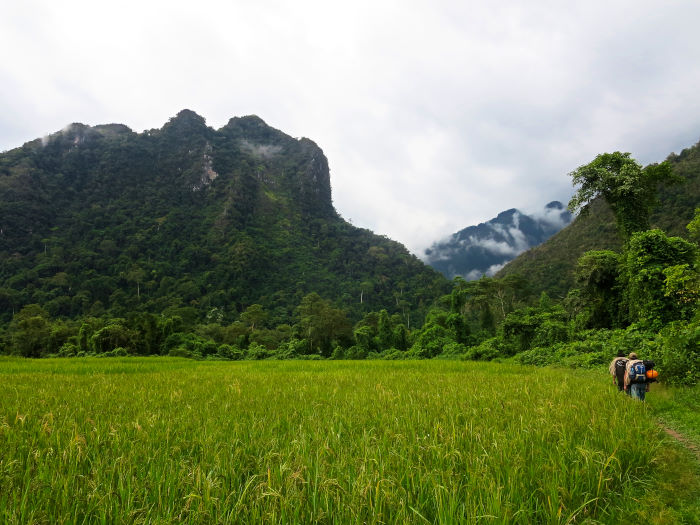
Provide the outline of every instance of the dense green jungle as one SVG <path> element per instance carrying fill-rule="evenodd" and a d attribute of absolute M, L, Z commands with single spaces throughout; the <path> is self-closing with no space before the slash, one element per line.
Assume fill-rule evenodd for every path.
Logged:
<path fill-rule="evenodd" d="M 698 176 L 700 166 L 698 145 L 644 168 L 626 153 L 603 154 L 570 174 L 576 191 L 569 208 L 580 213 L 576 221 L 546 243 L 514 260 L 499 276 L 468 282 L 458 277 L 451 283 L 395 242 L 351 225 L 337 214 L 332 204 L 328 161 L 312 140 L 291 138 L 255 117 L 232 118 L 221 130 L 209 129 L 203 118 L 185 109 L 161 128 L 138 134 L 119 124 L 90 127 L 79 124 L 0 154 L 0 352 L 28 357 L 73 356 L 171 355 L 204 359 L 358 359 L 453 358 L 475 360 L 512 359 L 522 364 L 601 367 L 618 351 L 634 351 L 655 361 L 662 378 L 669 383 L 696 384 L 699 369 L 700 311 Z"/>

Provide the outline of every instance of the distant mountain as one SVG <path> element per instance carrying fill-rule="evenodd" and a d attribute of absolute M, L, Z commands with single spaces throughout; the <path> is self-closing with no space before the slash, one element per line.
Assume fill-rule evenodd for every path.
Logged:
<path fill-rule="evenodd" d="M 425 251 L 424 261 L 450 279 L 460 275 L 468 280 L 478 279 L 483 275 L 492 276 L 508 262 L 524 251 L 543 242 L 571 222 L 571 216 L 562 203 L 556 201 L 548 203 L 540 213 L 528 215 L 516 209 L 512 209 L 502 212 L 494 219 L 476 226 L 470 226 L 452 235 L 448 239 L 435 243 Z"/>
<path fill-rule="evenodd" d="M 620 251 L 622 242 L 617 232 L 614 215 L 605 201 L 600 198 L 591 203 L 589 214 L 576 217 L 572 223 L 542 244 L 521 254 L 497 273 L 498 278 L 511 274 L 519 274 L 527 278 L 536 292 L 546 291 L 550 296 L 560 298 L 565 296 L 574 283 L 573 275 L 576 262 L 585 251 L 606 249 Z M 660 229 L 672 235 L 687 237 L 688 233 L 686 227 L 694 215 L 694 209 L 700 207 L 700 142 L 692 147 L 684 149 L 680 154 L 671 153 L 667 159 L 683 182 L 675 185 L 661 187 L 659 191 L 659 204 L 651 215 L 651 227 Z"/>
<path fill-rule="evenodd" d="M 420 320 L 420 314 L 450 284 L 398 243 L 351 225 L 338 215 L 332 204 L 328 162 L 322 150 L 308 138 L 295 139 L 273 128 L 256 116 L 233 118 L 219 130 L 211 129 L 198 114 L 184 109 L 160 128 L 138 133 L 121 124 L 90 126 L 75 123 L 45 138 L 0 154 L 0 329 L 26 304 L 39 303 L 52 317 L 73 319 L 88 316 L 125 317 L 134 312 L 165 313 L 172 316 L 230 321 L 251 304 L 261 304 L 269 314 L 269 324 L 290 323 L 296 307 L 307 293 L 315 292 L 348 311 L 354 321 L 370 310 L 387 309 Z"/>

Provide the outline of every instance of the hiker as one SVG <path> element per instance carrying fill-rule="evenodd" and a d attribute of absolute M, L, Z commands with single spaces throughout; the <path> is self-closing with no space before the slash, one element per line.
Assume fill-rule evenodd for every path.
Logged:
<path fill-rule="evenodd" d="M 630 396 L 644 402 L 645 397 L 645 393 L 649 390 L 649 386 L 647 382 L 645 362 L 638 358 L 637 354 L 633 352 L 629 354 L 624 379 L 625 389 Z"/>
<path fill-rule="evenodd" d="M 624 351 L 619 351 L 616 356 L 611 362 L 609 367 L 609 371 L 613 378 L 613 383 L 617 385 L 619 391 L 624 391 L 624 379 L 626 371 L 626 365 L 628 360 L 625 355 Z"/>

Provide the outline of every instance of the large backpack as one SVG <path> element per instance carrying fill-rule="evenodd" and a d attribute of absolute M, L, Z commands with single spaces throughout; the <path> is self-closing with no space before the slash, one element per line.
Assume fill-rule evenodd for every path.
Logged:
<path fill-rule="evenodd" d="M 658 373 L 655 369 L 654 371 L 655 365 L 654 361 L 648 360 L 643 360 L 646 370 L 647 383 L 652 383 L 658 381 Z"/>
<path fill-rule="evenodd" d="M 625 375 L 627 359 L 625 358 L 620 358 L 615 361 L 615 377 L 621 385 L 624 380 L 624 375 Z"/>
<path fill-rule="evenodd" d="M 640 360 L 636 362 L 630 367 L 629 376 L 631 383 L 645 383 L 647 379 L 646 376 L 646 368 L 644 362 Z"/>

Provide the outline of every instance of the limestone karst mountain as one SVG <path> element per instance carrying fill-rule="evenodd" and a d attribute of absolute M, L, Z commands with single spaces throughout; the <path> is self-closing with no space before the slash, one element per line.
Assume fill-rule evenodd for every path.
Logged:
<path fill-rule="evenodd" d="M 233 118 L 218 131 L 207 126 L 203 117 L 184 109 L 161 128 L 138 133 L 121 124 L 90 126 L 74 123 L 59 132 L 0 154 L 0 321 L 9 322 L 13 312 L 28 304 L 39 304 L 54 317 L 72 318 L 95 315 L 125 316 L 134 311 L 171 312 L 230 320 L 249 305 L 259 303 L 271 313 L 271 322 L 286 323 L 303 296 L 314 291 L 348 311 L 353 319 L 372 309 L 384 308 L 406 315 L 422 311 L 444 288 L 447 282 L 398 243 L 348 224 L 333 209 L 328 162 L 322 150 L 308 138 L 295 139 L 273 128 L 256 116 Z"/>

